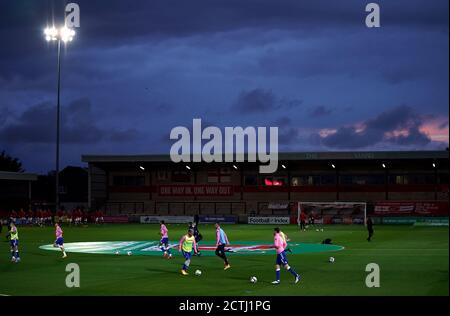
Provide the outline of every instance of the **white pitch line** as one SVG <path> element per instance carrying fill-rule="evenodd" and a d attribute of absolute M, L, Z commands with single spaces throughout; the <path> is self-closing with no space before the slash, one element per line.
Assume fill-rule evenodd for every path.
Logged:
<path fill-rule="evenodd" d="M 1 296 L 7 297 L 11 295 L 3 294 L 0 293 L 0 297 Z"/>

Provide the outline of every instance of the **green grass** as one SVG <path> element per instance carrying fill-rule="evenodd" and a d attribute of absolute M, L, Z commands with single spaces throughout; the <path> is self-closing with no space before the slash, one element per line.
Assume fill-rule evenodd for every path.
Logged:
<path fill-rule="evenodd" d="M 304 277 L 298 285 L 292 284 L 292 275 L 282 270 L 282 284 L 273 287 L 275 255 L 229 256 L 233 268 L 224 272 L 221 260 L 216 257 L 196 257 L 192 259 L 191 270 L 200 269 L 204 272 L 199 278 L 192 274 L 184 278 L 179 272 L 183 259 L 178 255 L 171 261 L 156 256 L 123 256 L 69 253 L 69 258 L 62 260 L 59 252 L 39 250 L 40 245 L 52 243 L 54 239 L 54 228 L 20 228 L 20 247 L 22 262 L 17 265 L 9 262 L 9 243 L 0 240 L 0 295 L 192 295 L 196 296 L 213 295 L 392 295 L 449 295 L 449 258 L 448 227 L 376 226 L 374 240 L 370 244 L 365 240 L 366 232 L 362 226 L 326 226 L 324 232 L 309 231 L 300 233 L 295 225 L 282 227 L 293 242 L 317 243 L 331 237 L 334 243 L 346 247 L 341 251 L 330 253 L 308 253 L 289 256 L 290 264 Z M 158 240 L 158 225 L 117 224 L 98 227 L 78 228 L 65 227 L 65 242 L 87 241 Z M 272 226 L 258 225 L 224 225 L 230 240 L 272 241 Z M 73 262 L 79 264 L 81 272 L 81 288 L 69 288 L 65 287 L 66 264 Z M 369 288 L 365 287 L 366 264 L 376 262 L 381 269 L 381 288 Z M 185 230 L 185 225 L 169 225 L 170 240 L 178 240 Z M 214 240 L 214 228 L 210 225 L 201 225 L 200 229 L 206 240 Z M 250 276 L 257 276 L 259 281 L 254 285 L 249 282 Z M 330 254 L 336 258 L 334 265 L 327 262 Z"/>

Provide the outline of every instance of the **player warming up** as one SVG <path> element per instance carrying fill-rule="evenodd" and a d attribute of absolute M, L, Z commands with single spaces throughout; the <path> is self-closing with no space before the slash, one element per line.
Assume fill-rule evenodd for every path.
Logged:
<path fill-rule="evenodd" d="M 272 247 L 276 249 L 277 255 L 275 269 L 276 267 L 276 280 L 271 283 L 274 284 L 280 284 L 280 271 L 282 266 L 288 271 L 295 277 L 295 283 L 298 283 L 300 279 L 300 275 L 295 272 L 293 268 L 289 266 L 287 256 L 285 250 L 286 244 L 280 234 L 280 229 L 275 227 L 274 232 L 274 244 Z"/>
<path fill-rule="evenodd" d="M 170 250 L 168 234 L 168 230 L 166 226 L 164 221 L 161 221 L 160 224 L 160 233 L 161 237 L 160 244 L 160 248 L 163 253 L 164 257 L 170 259 L 172 258 L 171 250 Z"/>
<path fill-rule="evenodd" d="M 306 231 L 306 214 L 303 210 L 300 214 L 300 230 Z"/>
<path fill-rule="evenodd" d="M 62 251 L 63 255 L 62 259 L 67 257 L 67 255 L 64 248 L 63 231 L 61 228 L 59 223 L 56 223 L 55 226 L 55 232 L 56 238 L 55 242 L 53 246 L 56 248 L 57 246 Z"/>
<path fill-rule="evenodd" d="M 19 239 L 18 230 L 13 221 L 10 224 L 10 230 L 9 232 L 10 236 L 11 256 L 11 262 L 15 262 L 16 263 L 20 262 L 19 250 L 18 247 L 19 243 Z"/>
<path fill-rule="evenodd" d="M 181 272 L 184 275 L 188 275 L 187 271 L 189 268 L 190 263 L 193 250 L 196 254 L 196 243 L 195 238 L 193 235 L 193 231 L 188 229 L 188 233 L 182 237 L 179 243 L 179 251 L 183 253 L 182 254 L 185 259 Z"/>
<path fill-rule="evenodd" d="M 226 234 L 222 228 L 221 228 L 219 223 L 215 223 L 216 231 L 216 249 L 215 253 L 216 255 L 224 260 L 224 266 L 225 264 L 224 270 L 226 270 L 230 268 L 231 267 L 228 261 L 227 257 L 225 253 L 225 246 L 230 243 Z"/>
<path fill-rule="evenodd" d="M 202 239 L 203 238 L 198 229 L 198 225 L 195 221 L 194 223 L 191 222 L 190 221 L 188 230 L 189 229 L 193 230 L 193 234 L 195 238 L 196 242 L 196 246 L 197 254 L 199 257 L 201 254 L 199 250 L 199 243 Z"/>
<path fill-rule="evenodd" d="M 289 252 L 292 253 L 292 250 L 287 246 L 287 242 L 291 240 L 289 238 L 283 231 L 282 233 L 281 229 L 279 233 L 281 237 L 282 238 L 284 243 L 286 244 L 285 248 L 285 252 Z"/>
<path fill-rule="evenodd" d="M 370 242 L 372 238 L 374 232 L 373 227 L 373 222 L 371 218 L 370 217 L 367 219 L 366 226 L 367 224 L 368 236 L 367 241 L 369 241 Z"/>

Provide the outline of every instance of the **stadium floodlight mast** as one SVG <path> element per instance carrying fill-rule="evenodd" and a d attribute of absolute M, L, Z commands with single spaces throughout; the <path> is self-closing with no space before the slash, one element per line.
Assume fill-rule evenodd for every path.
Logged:
<path fill-rule="evenodd" d="M 44 32 L 45 38 L 47 42 L 57 42 L 57 52 L 58 50 L 57 59 L 57 106 L 56 129 L 56 168 L 55 172 L 56 184 L 56 190 L 55 213 L 59 210 L 60 205 L 59 194 L 59 168 L 60 134 L 60 88 L 61 66 L 61 42 L 65 43 L 71 42 L 74 38 L 76 33 L 74 30 L 64 26 L 58 29 L 54 26 L 45 28 Z"/>

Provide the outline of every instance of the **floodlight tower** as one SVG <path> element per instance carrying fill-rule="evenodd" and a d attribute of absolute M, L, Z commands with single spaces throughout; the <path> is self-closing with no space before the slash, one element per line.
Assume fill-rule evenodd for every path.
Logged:
<path fill-rule="evenodd" d="M 68 28 L 64 26 L 58 29 L 53 26 L 45 28 L 44 32 L 45 38 L 48 42 L 57 42 L 57 106 L 56 129 L 56 168 L 55 172 L 56 184 L 55 182 L 56 188 L 55 213 L 59 210 L 60 205 L 59 194 L 59 163 L 60 141 L 60 88 L 61 66 L 61 41 L 65 44 L 72 41 L 76 33 L 73 29 Z"/>

